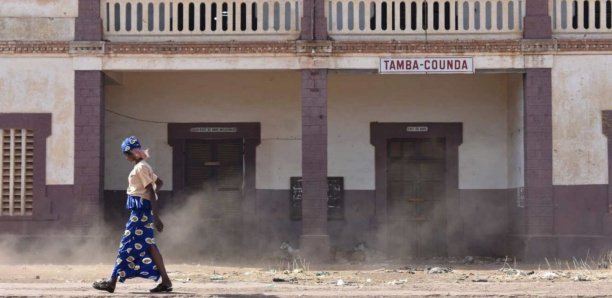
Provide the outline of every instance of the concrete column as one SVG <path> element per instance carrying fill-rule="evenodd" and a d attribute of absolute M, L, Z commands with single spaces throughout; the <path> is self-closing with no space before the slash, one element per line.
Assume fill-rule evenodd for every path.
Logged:
<path fill-rule="evenodd" d="M 552 38 L 552 26 L 548 8 L 548 0 L 526 0 L 526 10 L 524 20 L 524 30 L 523 34 L 525 39 L 548 39 Z"/>
<path fill-rule="evenodd" d="M 74 198 L 77 211 L 74 215 L 75 225 L 86 228 L 96 224 L 96 220 L 101 218 L 102 212 L 104 161 L 103 145 L 104 135 L 104 74 L 100 71 L 75 71 L 75 141 Z M 119 139 L 117 145 L 119 147 Z"/>
<path fill-rule="evenodd" d="M 305 257 L 311 261 L 324 261 L 329 259 L 329 238 L 327 228 L 327 193 L 328 189 L 327 180 L 327 69 L 302 70 L 301 78 L 302 86 L 302 218 L 302 234 L 300 240 L 300 247 Z"/>
<path fill-rule="evenodd" d="M 524 79 L 524 124 L 525 178 L 526 228 L 527 238 L 525 244 L 525 257 L 533 259 L 542 258 L 546 256 L 551 257 L 556 255 L 556 238 L 551 236 L 555 234 L 554 221 L 554 204 L 552 180 L 553 175 L 552 154 L 552 102 L 551 69 L 527 69 Z"/>
<path fill-rule="evenodd" d="M 102 40 L 102 34 L 103 30 L 102 25 L 102 21 L 100 13 L 100 0 L 79 0 L 79 15 L 76 19 L 75 24 L 75 40 L 80 41 L 98 41 Z"/>

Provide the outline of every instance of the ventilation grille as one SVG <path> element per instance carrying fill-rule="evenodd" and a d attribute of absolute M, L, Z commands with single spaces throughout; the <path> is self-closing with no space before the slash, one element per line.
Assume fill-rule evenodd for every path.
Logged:
<path fill-rule="evenodd" d="M 34 152 L 34 138 L 32 130 L 22 129 L 0 129 L 0 202 L 0 215 L 5 216 L 9 216 L 32 215 L 33 194 Z"/>

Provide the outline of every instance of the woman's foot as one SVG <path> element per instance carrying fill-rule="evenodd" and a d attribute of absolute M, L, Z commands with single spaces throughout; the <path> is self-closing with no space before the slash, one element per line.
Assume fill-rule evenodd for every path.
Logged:
<path fill-rule="evenodd" d="M 172 284 L 167 285 L 162 283 L 160 283 L 154 288 L 149 291 L 152 293 L 169 292 L 170 292 L 174 289 L 172 289 Z"/>
<path fill-rule="evenodd" d="M 93 283 L 93 288 L 99 290 L 106 291 L 110 293 L 113 293 L 115 289 L 115 286 L 113 282 L 108 280 L 100 280 Z"/>

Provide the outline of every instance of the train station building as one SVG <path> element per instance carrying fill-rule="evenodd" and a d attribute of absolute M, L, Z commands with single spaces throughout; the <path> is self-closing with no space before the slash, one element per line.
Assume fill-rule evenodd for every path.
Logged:
<path fill-rule="evenodd" d="M 192 219 L 232 236 L 210 240 L 212 250 L 216 243 L 249 243 L 262 238 L 253 249 L 266 250 L 287 241 L 307 254 L 323 256 L 332 247 L 351 247 L 360 241 L 395 258 L 470 255 L 568 258 L 612 249 L 612 188 L 609 174 L 612 167 L 612 18 L 611 1 L 596 0 L 233 0 L 62 0 L 58 1 L 6 0 L 0 4 L 0 233 L 10 235 L 60 235 L 84 233 L 104 220 L 121 223 L 129 165 L 118 148 L 123 138 L 135 134 L 152 153 L 149 162 L 166 184 L 160 196 L 165 209 L 198 201 L 202 217 Z"/>

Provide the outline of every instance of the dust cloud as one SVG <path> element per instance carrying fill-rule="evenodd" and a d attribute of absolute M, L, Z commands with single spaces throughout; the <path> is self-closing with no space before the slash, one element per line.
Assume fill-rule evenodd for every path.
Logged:
<path fill-rule="evenodd" d="M 15 235 L 4 234 L 0 236 L 0 265 L 31 264 L 85 264 L 101 262 L 112 260 L 116 252 L 115 245 L 110 246 L 109 237 L 109 230 L 104 226 L 98 226 L 88 229 L 88 232 L 79 235 L 57 232 L 51 232 L 29 236 Z M 119 235 L 113 238 L 119 243 Z"/>
<path fill-rule="evenodd" d="M 224 265 L 253 265 L 274 266 L 295 258 L 298 253 L 301 222 L 290 221 L 288 216 L 281 221 L 271 216 L 262 208 L 258 208 L 257 221 L 249 222 L 243 215 L 241 201 L 235 201 L 219 192 L 199 191 L 175 195 L 171 198 L 164 198 L 163 207 L 160 212 L 165 227 L 163 232 L 156 232 L 156 242 L 167 263 L 194 263 Z M 390 259 L 406 260 L 425 257 L 446 256 L 451 245 L 462 245 L 469 253 L 486 242 L 483 236 L 464 237 L 456 243 L 447 241 L 447 232 L 463 228 L 463 222 L 449 221 L 444 199 L 433 205 L 432 215 L 440 218 L 426 223 L 412 222 L 407 220 L 384 224 L 372 225 L 374 213 L 355 215 L 345 209 L 346 217 L 343 222 L 330 222 L 331 257 L 333 262 L 349 263 L 358 262 L 378 262 Z M 112 266 L 125 223 L 129 215 L 129 210 L 123 209 L 122 222 L 101 221 L 89 230 L 79 235 L 60 234 L 31 237 L 4 235 L 0 237 L 0 264 L 27 264 L 34 263 L 73 264 L 106 263 Z M 504 235 L 507 225 L 496 225 L 494 233 Z M 341 229 L 331 229 L 332 225 L 341 226 Z M 500 253 L 491 257 L 503 257 Z M 288 245 L 281 249 L 282 242 Z M 346 201 L 344 206 L 351 206 Z"/>
<path fill-rule="evenodd" d="M 164 230 L 160 232 L 156 231 L 156 242 L 166 262 L 173 263 L 197 263 L 223 265 L 234 265 L 244 263 L 274 264 L 282 255 L 280 248 L 282 242 L 280 238 L 273 236 L 268 239 L 255 231 L 243 218 L 241 201 L 226 197 L 222 193 L 212 194 L 206 191 L 198 191 L 187 194 L 181 194 L 168 198 L 160 199 L 161 203 L 160 217 L 164 223 Z M 123 209 L 113 211 L 121 214 L 122 221 L 107 221 L 101 220 L 88 229 L 75 233 L 56 231 L 51 228 L 43 233 L 31 236 L 19 235 L 0 235 L 0 265 L 27 264 L 80 264 L 107 263 L 112 267 L 130 210 Z"/>

